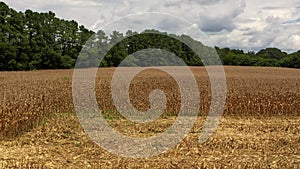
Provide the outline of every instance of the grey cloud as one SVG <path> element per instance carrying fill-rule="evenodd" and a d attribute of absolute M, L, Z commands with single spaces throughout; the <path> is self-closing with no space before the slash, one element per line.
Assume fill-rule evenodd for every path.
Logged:
<path fill-rule="evenodd" d="M 299 23 L 300 22 L 300 18 L 297 18 L 297 19 L 284 22 L 282 23 L 284 24 L 288 24 Z"/>
<path fill-rule="evenodd" d="M 179 30 L 183 28 L 182 26 L 183 25 L 179 23 L 175 20 L 170 18 L 165 18 L 167 19 L 164 19 L 158 24 L 160 29 L 163 30 L 168 30 L 173 32 Z"/>
<path fill-rule="evenodd" d="M 173 1 L 168 1 L 164 3 L 164 7 L 168 7 L 166 8 L 173 7 L 178 7 L 182 4 L 182 0 L 177 0 Z"/>
<path fill-rule="evenodd" d="M 219 3 L 225 0 L 188 0 L 188 1 L 197 3 L 201 5 L 211 5 Z"/>
<path fill-rule="evenodd" d="M 243 0 L 239 2 L 241 3 L 233 9 L 226 11 L 226 9 L 218 9 L 210 11 L 207 13 L 201 12 L 199 16 L 200 18 L 200 29 L 205 32 L 219 32 L 223 30 L 229 31 L 229 32 L 235 29 L 236 28 L 235 21 L 234 19 L 238 16 L 243 13 L 246 6 L 245 1 Z M 208 13 L 215 13 L 216 11 L 217 10 L 223 10 L 223 15 L 222 13 L 219 15 L 211 15 Z"/>
<path fill-rule="evenodd" d="M 201 5 L 201 6 L 205 6 L 217 4 L 221 2 L 223 2 L 223 3 L 227 1 L 228 0 L 175 0 L 171 1 L 168 1 L 164 3 L 164 6 L 167 7 L 175 7 L 173 6 L 179 7 L 183 4 L 191 4 L 195 3 Z"/>
<path fill-rule="evenodd" d="M 266 10 L 270 10 L 283 9 L 285 7 L 273 6 L 270 6 L 266 7 L 260 8 Z"/>
<path fill-rule="evenodd" d="M 278 24 L 282 21 L 281 18 L 272 16 L 268 16 L 265 20 L 268 24 L 269 25 L 273 25 Z"/>
<path fill-rule="evenodd" d="M 232 31 L 235 27 L 234 23 L 232 22 L 230 18 L 203 18 L 201 22 L 202 22 L 201 26 L 200 27 L 202 31 L 207 32 L 219 32 L 223 30 Z"/>
<path fill-rule="evenodd" d="M 242 30 L 243 31 L 243 35 L 247 36 L 251 36 L 255 35 L 261 31 L 259 31 L 255 29 L 250 28 Z"/>
<path fill-rule="evenodd" d="M 124 33 L 129 29 L 135 31 L 140 32 L 146 29 L 157 29 L 161 31 L 166 31 L 170 33 L 172 32 L 173 33 L 182 30 L 186 25 L 183 21 L 176 19 L 178 18 L 171 17 L 168 15 L 162 15 L 158 13 L 143 13 L 145 14 L 132 15 L 128 17 L 126 17 L 122 19 L 117 22 L 112 23 L 112 25 L 108 25 L 108 27 L 105 27 L 105 32 L 109 32 L 113 30 L 116 30 Z"/>

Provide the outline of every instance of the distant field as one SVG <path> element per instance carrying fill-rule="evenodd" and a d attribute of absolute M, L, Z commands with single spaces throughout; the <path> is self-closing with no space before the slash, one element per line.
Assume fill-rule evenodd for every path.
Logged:
<path fill-rule="evenodd" d="M 108 153 L 97 146 L 85 136 L 75 115 L 72 100 L 72 70 L 54 70 L 23 72 L 0 72 L 0 168 L 15 167 L 53 168 L 57 167 L 84 168 L 90 167 L 95 168 L 103 167 L 114 168 L 182 168 L 186 167 L 203 168 L 300 168 L 300 69 L 252 67 L 225 67 L 228 92 L 223 118 L 220 125 L 215 134 L 207 143 L 200 145 L 197 140 L 201 126 L 209 109 L 211 93 L 209 81 L 207 73 L 203 67 L 191 67 L 199 86 L 201 106 L 197 123 L 187 138 L 180 144 L 173 149 L 159 156 L 147 159 L 136 159 L 122 158 Z M 110 82 L 115 69 L 111 68 L 99 69 L 96 83 L 96 93 L 100 108 L 105 110 L 105 117 L 114 128 L 124 134 L 145 137 L 162 132 L 173 123 L 180 106 L 180 96 L 179 89 L 174 80 L 167 74 L 156 69 L 145 71 L 137 75 L 131 83 L 130 96 L 131 101 L 138 110 L 147 110 L 149 106 L 148 95 L 153 89 L 160 89 L 166 92 L 167 100 L 167 107 L 163 117 L 150 124 L 135 124 L 124 119 L 116 112 L 112 102 Z M 181 67 L 174 67 L 175 70 Z"/>

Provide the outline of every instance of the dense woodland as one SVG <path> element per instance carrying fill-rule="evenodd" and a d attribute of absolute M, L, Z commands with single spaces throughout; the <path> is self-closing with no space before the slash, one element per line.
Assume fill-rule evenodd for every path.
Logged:
<path fill-rule="evenodd" d="M 28 10 L 24 12 L 18 12 L 8 7 L 4 2 L 0 2 L 0 70 L 25 70 L 48 69 L 66 69 L 74 67 L 76 60 L 80 52 L 80 62 L 82 67 L 98 66 L 99 64 L 95 61 L 101 54 L 106 53 L 100 65 L 103 67 L 118 66 L 127 56 L 143 49 L 150 49 L 159 48 L 173 53 L 180 57 L 187 65 L 194 66 L 203 65 L 202 60 L 185 44 L 179 41 L 183 39 L 193 45 L 204 51 L 209 49 L 197 41 L 185 35 L 175 35 L 157 31 L 158 30 L 146 30 L 141 33 L 134 32 L 129 30 L 125 34 L 115 31 L 108 36 L 102 31 L 94 32 L 85 28 L 84 26 L 80 25 L 74 20 L 70 21 L 57 18 L 53 12 L 43 13 L 39 13 Z M 276 66 L 296 68 L 300 68 L 300 50 L 294 53 L 288 54 L 276 48 L 271 48 L 263 49 L 257 52 L 249 51 L 246 53 L 242 50 L 215 47 L 224 65 L 261 66 Z M 134 66 L 138 65 L 147 66 L 147 63 L 151 63 L 151 55 L 144 55 L 131 61 L 127 66 Z M 176 63 L 169 58 L 167 59 L 162 56 L 159 61 L 159 65 L 168 65 L 168 63 Z"/>

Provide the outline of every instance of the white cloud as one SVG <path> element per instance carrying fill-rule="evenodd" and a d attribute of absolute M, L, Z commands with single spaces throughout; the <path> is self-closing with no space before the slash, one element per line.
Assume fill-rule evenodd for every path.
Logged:
<path fill-rule="evenodd" d="M 292 52 L 298 50 L 300 48 L 296 41 L 290 40 L 291 35 L 300 35 L 299 30 L 299 24 L 296 24 L 297 19 L 300 17 L 299 12 L 296 7 L 299 2 L 294 0 L 282 1 L 272 1 L 271 6 L 269 2 L 254 0 L 249 0 L 245 9 L 243 13 L 236 18 L 234 22 L 236 25 L 235 29 L 231 32 L 226 34 L 217 35 L 213 35 L 213 41 L 217 44 L 223 46 L 227 46 L 237 48 L 241 48 L 247 50 L 256 50 L 268 47 L 277 47 L 282 49 L 288 52 Z M 225 39 L 229 39 L 225 42 L 220 41 Z M 287 26 L 286 22 L 291 22 Z"/>

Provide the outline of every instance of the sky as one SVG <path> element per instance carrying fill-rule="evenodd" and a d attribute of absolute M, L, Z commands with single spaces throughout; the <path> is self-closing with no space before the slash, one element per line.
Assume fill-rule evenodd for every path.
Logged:
<path fill-rule="evenodd" d="M 300 49 L 300 0 L 206 0 L 54 0 L 50 1 L 40 0 L 3 0 L 11 7 L 18 11 L 24 11 L 27 9 L 40 12 L 46 12 L 51 11 L 55 12 L 57 17 L 70 20 L 75 20 L 80 24 L 95 31 L 112 22 L 126 16 L 138 13 L 149 12 L 162 13 L 165 15 L 175 16 L 186 20 L 192 24 L 193 28 L 202 33 L 206 36 L 211 45 L 215 46 L 242 49 L 246 52 L 249 51 L 257 51 L 269 47 L 277 47 L 289 53 L 295 52 Z M 114 24 L 113 29 L 117 30 L 124 27 L 129 29 L 128 25 L 146 25 L 150 23 L 157 26 L 165 31 L 170 31 L 173 33 L 181 34 L 185 30 L 185 25 L 180 25 L 173 19 L 169 20 L 156 15 L 141 18 L 140 16 L 133 17 L 125 23 Z"/>

